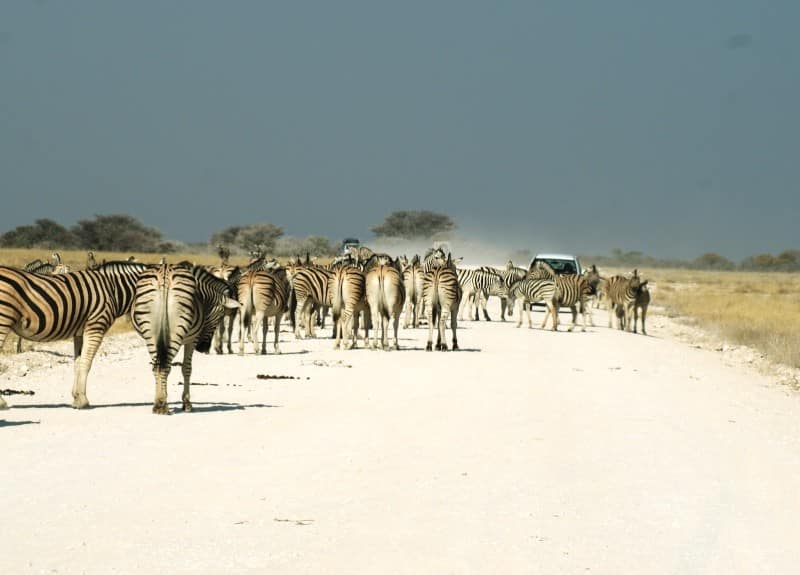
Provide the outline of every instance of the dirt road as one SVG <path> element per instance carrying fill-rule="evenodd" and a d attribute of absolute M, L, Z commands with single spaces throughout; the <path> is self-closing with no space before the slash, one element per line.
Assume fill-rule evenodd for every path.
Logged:
<path fill-rule="evenodd" d="M 726 573 L 797 573 L 800 555 L 800 395 L 754 371 L 674 338 L 675 325 L 653 314 L 648 338 L 599 327 L 576 333 L 516 329 L 509 323 L 462 322 L 459 353 L 425 353 L 426 330 L 401 330 L 401 352 L 333 351 L 328 339 L 297 341 L 284 332 L 281 356 L 198 356 L 191 392 L 196 412 L 165 417 L 150 414 L 153 390 L 146 349 L 134 333 L 107 339 L 89 377 L 88 394 L 94 408 L 79 412 L 69 408 L 72 367 L 69 341 L 1 359 L 0 387 L 33 390 L 36 395 L 6 397 L 12 408 L 0 413 L 3 459 L 0 476 L 4 497 L 0 527 L 3 573 L 211 573 L 460 573 Z M 179 371 L 171 373 L 170 401 L 179 406 Z M 294 379 L 257 379 L 258 374 L 298 377 Z M 605 324 L 605 313 L 596 313 L 597 324 Z"/>

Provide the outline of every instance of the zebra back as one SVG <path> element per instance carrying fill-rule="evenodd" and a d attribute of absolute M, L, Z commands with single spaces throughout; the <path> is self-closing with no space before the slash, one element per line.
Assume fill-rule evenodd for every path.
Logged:
<path fill-rule="evenodd" d="M 0 307 L 4 310 L 0 317 L 0 338 L 12 329 L 25 338 L 37 341 L 53 341 L 80 335 L 88 327 L 99 333 L 104 333 L 114 320 L 128 312 L 134 297 L 136 282 L 141 272 L 148 268 L 145 264 L 121 262 L 109 262 L 93 270 L 82 270 L 53 275 L 42 275 L 6 267 L 0 267 Z"/>
<path fill-rule="evenodd" d="M 197 292 L 197 282 L 191 270 L 182 265 L 170 265 L 163 263 L 158 266 L 145 271 L 138 277 L 135 296 L 131 311 L 131 320 L 135 329 L 146 342 L 154 369 L 169 369 L 172 361 L 183 343 L 199 333 L 203 318 L 202 309 L 196 302 Z"/>

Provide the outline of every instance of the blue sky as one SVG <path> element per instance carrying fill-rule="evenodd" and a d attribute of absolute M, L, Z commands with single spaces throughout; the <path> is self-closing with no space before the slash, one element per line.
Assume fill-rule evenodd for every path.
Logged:
<path fill-rule="evenodd" d="M 394 209 L 426 209 L 448 213 L 460 224 L 460 233 L 519 248 L 605 253 L 616 247 L 667 257 L 692 257 L 711 250 L 733 258 L 800 247 L 797 234 L 800 76 L 800 3 L 772 1 L 440 2 L 217 2 L 19 1 L 0 2 L 0 187 L 4 199 L 0 232 L 47 216 L 67 225 L 99 213 L 128 213 L 179 241 L 202 241 L 227 225 L 273 222 L 292 235 L 362 236 Z"/>

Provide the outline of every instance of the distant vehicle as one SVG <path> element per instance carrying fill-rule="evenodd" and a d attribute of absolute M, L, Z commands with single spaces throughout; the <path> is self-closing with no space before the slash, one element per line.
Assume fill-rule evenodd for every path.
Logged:
<path fill-rule="evenodd" d="M 537 262 L 542 261 L 548 264 L 558 275 L 569 274 L 582 274 L 582 268 L 578 257 L 570 254 L 542 253 L 544 254 L 537 254 L 531 261 L 529 267 L 529 271 L 534 269 Z"/>
<path fill-rule="evenodd" d="M 542 261 L 548 264 L 557 275 L 570 274 L 582 274 L 582 268 L 578 257 L 570 254 L 542 253 L 535 256 L 531 261 L 529 267 L 529 271 L 534 269 L 537 262 Z M 540 309 L 544 307 L 544 302 L 538 302 L 532 305 Z M 561 312 L 570 312 L 569 308 L 563 308 Z"/>
<path fill-rule="evenodd" d="M 342 242 L 342 246 L 340 251 L 341 255 L 346 255 L 351 247 L 359 248 L 361 245 L 359 239 L 355 238 L 345 238 Z"/>

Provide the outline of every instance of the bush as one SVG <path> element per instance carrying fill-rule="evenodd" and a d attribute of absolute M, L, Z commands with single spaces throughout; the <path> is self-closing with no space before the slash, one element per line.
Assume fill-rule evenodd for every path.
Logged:
<path fill-rule="evenodd" d="M 396 211 L 387 216 L 382 224 L 369 228 L 375 235 L 382 238 L 394 238 L 409 239 L 428 238 L 451 231 L 457 227 L 449 216 L 429 211 Z"/>
<path fill-rule="evenodd" d="M 20 226 L 3 234 L 0 238 L 0 246 L 22 248 L 67 249 L 79 247 L 79 239 L 71 232 L 50 218 L 37 219 L 33 225 Z"/>

